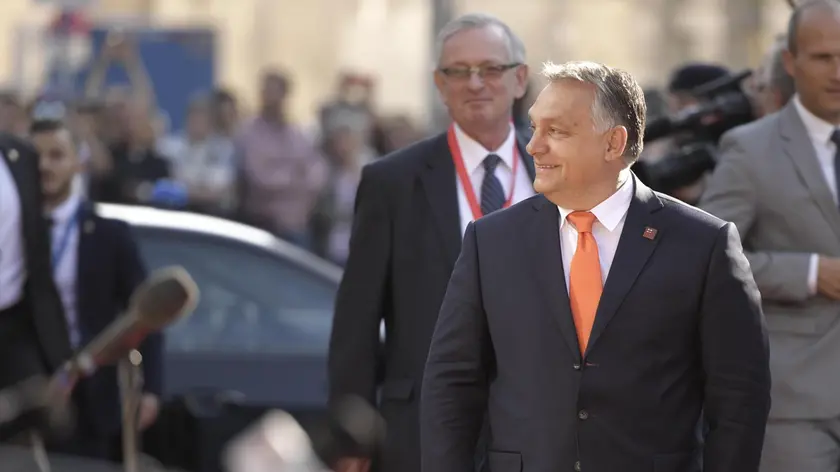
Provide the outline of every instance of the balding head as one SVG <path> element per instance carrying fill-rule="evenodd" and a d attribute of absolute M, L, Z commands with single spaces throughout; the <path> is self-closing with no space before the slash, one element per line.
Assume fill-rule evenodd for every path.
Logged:
<path fill-rule="evenodd" d="M 840 2 L 837 0 L 806 0 L 796 6 L 788 22 L 787 43 L 787 48 L 792 54 L 796 54 L 798 49 L 799 33 L 802 23 L 819 18 L 825 19 L 827 14 L 829 18 L 833 17 L 840 20 Z"/>
<path fill-rule="evenodd" d="M 789 24 L 788 47 L 784 54 L 784 67 L 794 78 L 798 97 L 804 106 L 815 115 L 832 124 L 840 125 L 840 3 L 835 0 L 810 0 L 798 6 L 792 15 Z"/>

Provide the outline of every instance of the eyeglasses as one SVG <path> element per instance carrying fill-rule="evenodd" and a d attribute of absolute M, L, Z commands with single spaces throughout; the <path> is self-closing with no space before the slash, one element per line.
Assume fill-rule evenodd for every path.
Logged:
<path fill-rule="evenodd" d="M 457 67 L 443 68 L 437 69 L 448 78 L 460 80 L 466 80 L 471 78 L 473 74 L 477 74 L 481 79 L 486 80 L 498 79 L 507 71 L 515 68 L 521 65 L 520 63 L 513 63 L 501 65 L 488 65 L 468 67 Z"/>

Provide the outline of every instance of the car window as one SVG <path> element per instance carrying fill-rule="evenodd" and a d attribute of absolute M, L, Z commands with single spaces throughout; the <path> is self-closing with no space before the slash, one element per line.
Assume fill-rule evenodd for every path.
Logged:
<path fill-rule="evenodd" d="M 166 333 L 166 343 L 168 351 L 256 352 L 260 353 L 287 352 L 322 353 L 327 349 L 337 283 L 271 251 L 237 241 L 196 233 L 136 227 L 135 232 L 144 258 L 150 271 L 171 265 L 183 265 L 198 284 L 201 293 L 198 307 L 191 316 L 171 326 Z"/>

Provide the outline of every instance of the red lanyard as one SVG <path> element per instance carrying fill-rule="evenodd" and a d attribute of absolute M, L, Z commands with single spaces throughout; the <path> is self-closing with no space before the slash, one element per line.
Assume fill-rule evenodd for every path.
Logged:
<path fill-rule="evenodd" d="M 457 139 L 454 124 L 449 127 L 447 135 L 449 148 L 455 165 L 458 176 L 471 209 L 474 220 L 484 216 L 478 201 L 469 175 L 467 172 L 461 151 Z M 514 138 L 513 151 L 513 156 L 514 160 L 512 168 L 512 172 L 511 183 L 508 197 L 502 208 L 506 208 L 510 206 L 512 202 L 515 186 L 519 160 L 519 152 Z"/>

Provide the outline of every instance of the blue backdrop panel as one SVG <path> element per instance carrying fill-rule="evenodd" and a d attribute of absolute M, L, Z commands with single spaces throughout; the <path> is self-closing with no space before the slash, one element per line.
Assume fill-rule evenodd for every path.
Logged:
<path fill-rule="evenodd" d="M 142 29 L 129 32 L 136 42 L 141 57 L 148 71 L 154 85 L 159 107 L 169 116 L 171 130 L 181 130 L 184 125 L 187 105 L 190 99 L 195 93 L 209 91 L 215 84 L 215 33 L 209 29 Z M 108 71 L 106 85 L 128 84 L 128 79 L 123 67 L 112 65 Z M 91 30 L 93 51 L 100 51 L 110 28 L 102 27 Z M 77 82 L 79 90 L 83 90 L 83 85 L 89 71 L 89 66 L 80 73 Z"/>

